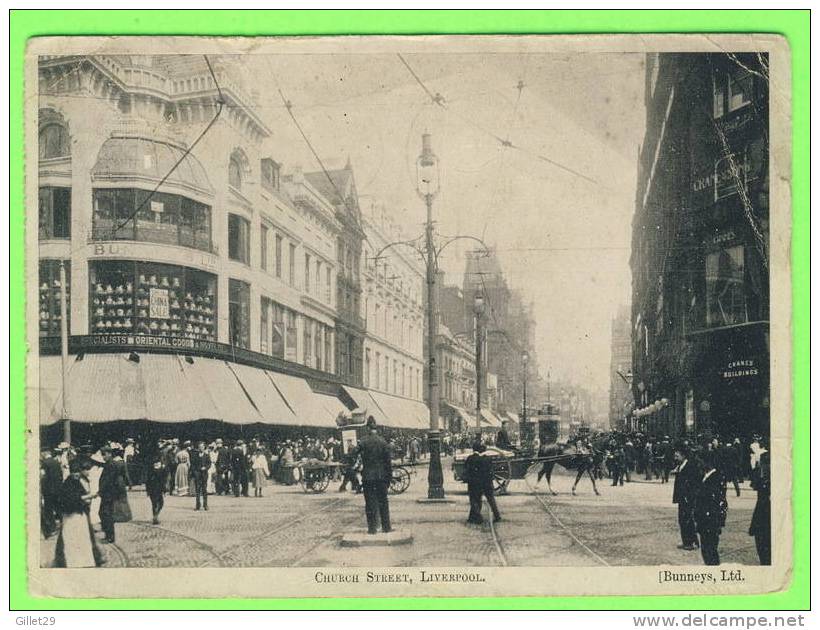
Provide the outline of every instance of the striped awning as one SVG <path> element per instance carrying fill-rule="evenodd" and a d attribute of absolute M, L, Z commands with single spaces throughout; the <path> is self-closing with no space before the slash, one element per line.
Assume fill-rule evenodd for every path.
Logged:
<path fill-rule="evenodd" d="M 387 394 L 369 389 L 369 393 L 385 417 L 383 424 L 388 427 L 406 429 L 418 429 L 423 430 L 429 428 L 429 412 L 427 406 L 422 402 Z"/>
<path fill-rule="evenodd" d="M 500 428 L 502 426 L 501 421 L 491 410 L 486 408 L 481 408 L 481 422 L 483 426 L 490 427 L 496 427 Z"/>
<path fill-rule="evenodd" d="M 341 413 L 347 412 L 347 409 L 339 398 L 313 391 L 305 380 L 298 377 L 267 371 L 268 376 L 272 379 L 280 393 L 296 417 L 296 425 L 301 426 L 308 426 L 330 428 L 336 427 L 336 418 Z"/>
<path fill-rule="evenodd" d="M 73 421 L 99 423 L 123 420 L 146 420 L 167 423 L 213 420 L 239 425 L 256 424 L 334 428 L 337 414 L 347 409 L 338 397 L 313 392 L 305 380 L 223 360 L 167 354 L 139 353 L 134 355 L 119 353 L 98 353 L 70 357 L 67 372 L 66 416 Z M 62 403 L 61 361 L 59 356 L 40 356 L 39 361 L 39 424 L 50 425 L 61 420 Z"/>

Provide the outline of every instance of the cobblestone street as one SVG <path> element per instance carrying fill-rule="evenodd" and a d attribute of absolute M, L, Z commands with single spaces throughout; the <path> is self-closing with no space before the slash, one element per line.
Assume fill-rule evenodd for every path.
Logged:
<path fill-rule="evenodd" d="M 304 494 L 299 486 L 268 485 L 264 498 L 209 497 L 209 512 L 195 512 L 193 497 L 167 497 L 159 527 L 151 524 L 149 501 L 140 487 L 128 494 L 135 520 L 117 526 L 117 544 L 101 546 L 107 557 L 106 567 L 425 566 L 544 566 L 702 564 L 699 552 L 676 549 L 679 539 L 675 506 L 671 502 L 672 484 L 638 481 L 614 488 L 604 479 L 599 485 L 601 496 L 595 497 L 588 481 L 581 481 L 576 497 L 569 494 L 573 478 L 557 470 L 552 482 L 557 496 L 548 495 L 544 483 L 533 491 L 535 476 L 511 482 L 509 494 L 497 500 L 504 519 L 498 524 L 466 525 L 468 505 L 465 487 L 453 481 L 448 459 L 444 463 L 447 495 L 454 503 L 420 505 L 417 500 L 426 495 L 426 466 L 420 466 L 407 493 L 389 498 L 394 527 L 411 532 L 415 540 L 408 546 L 349 548 L 339 546 L 342 534 L 365 530 L 362 496 L 337 492 L 334 484 L 322 495 Z M 738 499 L 730 487 L 728 522 L 721 538 L 720 549 L 723 563 L 757 564 L 753 539 L 746 534 L 756 495 L 745 485 Z M 41 543 L 41 555 L 47 565 L 54 557 L 55 537 Z"/>

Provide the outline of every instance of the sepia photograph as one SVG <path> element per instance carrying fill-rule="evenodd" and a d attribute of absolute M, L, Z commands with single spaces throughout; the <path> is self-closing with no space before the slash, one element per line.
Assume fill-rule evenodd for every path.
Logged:
<path fill-rule="evenodd" d="M 789 76 L 789 49 L 775 36 L 360 37 L 229 39 L 183 38 L 48 38 L 30 43 L 26 61 L 28 413 L 28 557 L 33 589 L 61 597 L 382 596 L 758 593 L 786 588 L 791 567 Z"/>

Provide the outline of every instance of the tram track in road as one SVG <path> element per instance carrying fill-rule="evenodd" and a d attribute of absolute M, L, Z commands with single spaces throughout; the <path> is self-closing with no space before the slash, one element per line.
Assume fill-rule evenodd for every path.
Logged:
<path fill-rule="evenodd" d="M 505 550 L 498 533 L 496 525 L 492 517 L 489 517 L 489 527 L 492 537 L 496 553 L 500 559 L 501 565 L 505 567 L 509 566 L 509 561 Z"/>
<path fill-rule="evenodd" d="M 542 494 L 538 492 L 526 476 L 524 479 L 533 496 L 535 496 L 544 509 L 547 514 L 563 532 L 571 538 L 581 549 L 598 563 L 604 566 L 611 566 L 606 560 L 594 551 L 579 538 L 554 512 Z"/>
<path fill-rule="evenodd" d="M 228 566 L 222 563 L 222 559 L 219 553 L 211 546 L 195 538 L 171 529 L 157 525 L 136 521 L 130 521 L 129 525 L 137 528 L 143 531 L 150 532 L 158 531 L 163 532 L 171 537 L 189 542 L 207 555 L 211 556 L 211 559 L 196 567 L 203 567 L 212 566 L 214 559 L 217 563 L 216 566 L 221 567 Z M 121 548 L 117 547 L 118 551 L 129 564 L 125 566 L 134 566 L 129 557 Z"/>
<path fill-rule="evenodd" d="M 341 497 L 330 500 L 321 507 L 313 507 L 298 514 L 296 517 L 287 519 L 284 523 L 279 523 L 263 531 L 253 538 L 253 547 L 262 547 L 266 541 L 280 533 L 288 530 L 292 530 L 294 526 L 308 519 L 325 512 L 337 506 L 346 502 L 347 497 Z M 232 559 L 234 554 L 244 548 L 248 548 L 246 544 L 242 543 L 230 547 L 216 554 L 219 559 L 220 564 L 216 566 L 234 566 Z M 214 566 L 211 562 L 207 562 L 199 566 L 204 567 Z"/>

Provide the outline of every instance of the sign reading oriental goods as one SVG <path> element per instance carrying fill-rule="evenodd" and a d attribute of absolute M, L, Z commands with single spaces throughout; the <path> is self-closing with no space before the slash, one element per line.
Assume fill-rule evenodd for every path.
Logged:
<path fill-rule="evenodd" d="M 759 374 L 759 370 L 755 364 L 754 360 L 748 359 L 743 360 L 738 360 L 730 362 L 720 373 L 724 379 L 728 379 L 744 377 L 756 376 Z"/>

